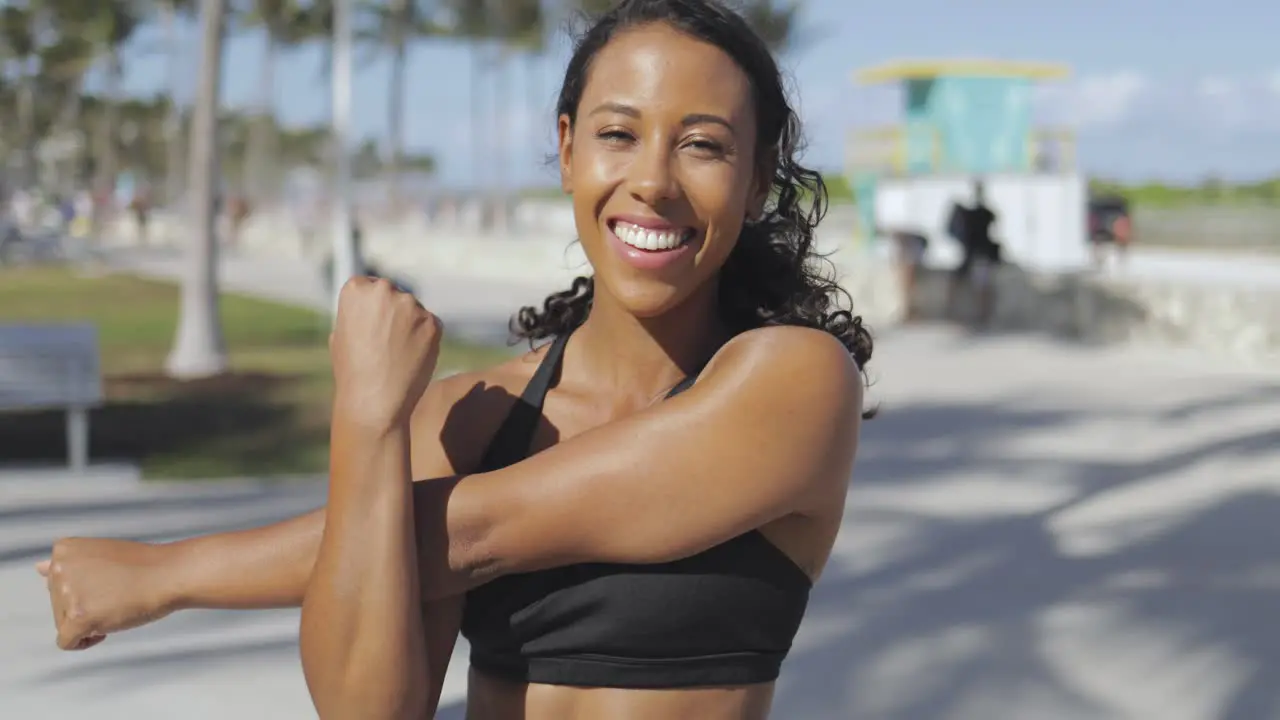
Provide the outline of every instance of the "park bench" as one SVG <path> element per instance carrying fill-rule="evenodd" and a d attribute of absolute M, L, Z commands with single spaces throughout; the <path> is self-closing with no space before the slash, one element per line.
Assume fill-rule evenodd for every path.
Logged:
<path fill-rule="evenodd" d="M 79 473 L 87 468 L 89 449 L 89 410 L 102 404 L 103 398 L 97 330 L 93 324 L 68 325 L 0 325 L 0 411 L 65 410 L 66 417 L 67 453 L 69 466 Z M 4 452 L 0 450 L 0 461 L 4 461 Z M 6 441 L 0 437 L 0 449 Z"/>

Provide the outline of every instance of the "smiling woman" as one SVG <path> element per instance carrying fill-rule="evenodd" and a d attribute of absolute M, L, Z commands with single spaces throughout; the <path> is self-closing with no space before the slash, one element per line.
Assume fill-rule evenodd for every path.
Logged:
<path fill-rule="evenodd" d="M 871 340 L 810 248 L 826 201 L 820 177 L 796 162 L 799 128 L 773 57 L 741 18 L 713 0 L 623 0 L 586 32 L 569 63 L 557 110 L 560 173 L 593 274 L 516 317 L 512 327 L 520 338 L 553 341 L 493 369 L 431 381 L 442 330 L 429 312 L 383 281 L 355 279 L 344 288 L 331 348 L 335 379 L 328 507 L 276 526 L 155 546 L 95 540 L 60 541 L 48 569 L 61 645 L 75 648 L 182 607 L 258 607 L 301 603 L 303 669 L 322 718 L 430 717 L 459 631 L 472 643 L 468 718 L 545 720 L 765 718 L 782 665 L 839 529 L 862 416 L 862 368 L 871 356 Z"/>

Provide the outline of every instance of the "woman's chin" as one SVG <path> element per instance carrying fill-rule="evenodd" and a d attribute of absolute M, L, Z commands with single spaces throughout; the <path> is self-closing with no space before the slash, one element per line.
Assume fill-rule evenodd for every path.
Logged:
<path fill-rule="evenodd" d="M 671 311 L 680 305 L 689 294 L 671 285 L 652 280 L 638 281 L 633 280 L 611 285 L 607 290 L 619 306 L 631 316 L 643 319 L 659 317 Z"/>

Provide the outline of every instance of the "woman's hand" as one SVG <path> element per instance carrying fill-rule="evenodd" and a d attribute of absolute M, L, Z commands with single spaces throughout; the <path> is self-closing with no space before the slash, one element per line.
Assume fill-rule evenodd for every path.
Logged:
<path fill-rule="evenodd" d="M 438 357 L 442 331 L 440 321 L 420 305 L 412 295 L 399 291 L 387 280 L 353 276 L 340 291 L 335 329 L 329 340 L 335 381 L 334 419 L 380 431 L 404 425 L 433 375 Z"/>
<path fill-rule="evenodd" d="M 65 650 L 83 650 L 98 644 L 109 634 L 143 625 L 162 618 L 175 608 L 174 600 L 166 590 L 165 569 L 162 561 L 165 547 L 114 539 L 68 538 L 54 543 L 50 558 L 37 565 L 37 571 L 47 579 L 59 647 Z"/>

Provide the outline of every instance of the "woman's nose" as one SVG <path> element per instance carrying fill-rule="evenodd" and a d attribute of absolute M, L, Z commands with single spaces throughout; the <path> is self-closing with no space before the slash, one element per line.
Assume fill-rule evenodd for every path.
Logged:
<path fill-rule="evenodd" d="M 651 207 L 675 198 L 679 193 L 679 184 L 672 167 L 673 157 L 663 149 L 652 147 L 641 150 L 641 155 L 631 167 L 628 179 L 632 195 Z"/>

